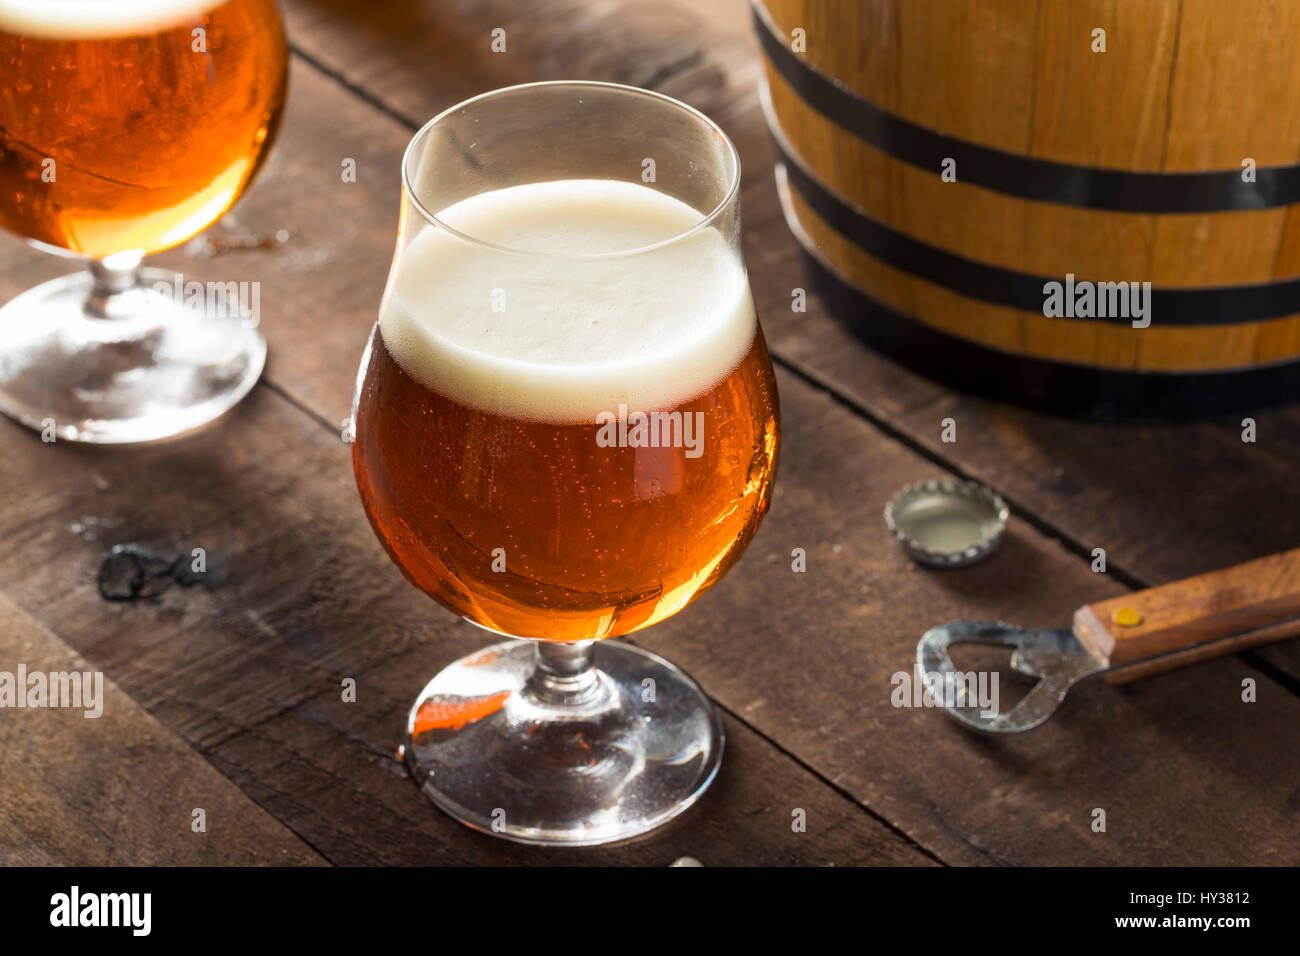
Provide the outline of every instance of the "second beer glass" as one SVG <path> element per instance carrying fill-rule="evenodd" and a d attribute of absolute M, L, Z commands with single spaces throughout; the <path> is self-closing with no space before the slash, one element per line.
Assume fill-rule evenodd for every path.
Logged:
<path fill-rule="evenodd" d="M 363 502 L 377 536 L 410 581 L 474 624 L 515 639 L 454 663 L 427 685 L 410 713 L 404 754 L 433 802 L 474 828 L 529 843 L 590 844 L 622 839 L 660 825 L 691 804 L 714 778 L 724 742 L 716 711 L 691 678 L 660 657 L 608 638 L 628 634 L 672 616 L 719 579 L 741 555 L 768 506 L 779 441 L 778 397 L 739 251 L 738 158 L 728 138 L 703 115 L 669 98 L 628 87 L 579 82 L 531 84 L 482 95 L 440 115 L 415 136 L 405 156 L 402 231 L 379 318 L 363 361 L 355 405 L 354 465 Z"/>
<path fill-rule="evenodd" d="M 62 440 L 128 444 L 172 437 L 208 424 L 250 391 L 263 369 L 267 344 L 257 327 L 256 282 L 186 280 L 176 273 L 141 267 L 142 257 L 183 243 L 216 221 L 242 194 L 266 158 L 278 124 L 286 89 L 287 47 L 274 0 L 0 0 L 0 226 L 48 251 L 85 262 L 90 268 L 34 287 L 0 307 L 0 411 Z"/>

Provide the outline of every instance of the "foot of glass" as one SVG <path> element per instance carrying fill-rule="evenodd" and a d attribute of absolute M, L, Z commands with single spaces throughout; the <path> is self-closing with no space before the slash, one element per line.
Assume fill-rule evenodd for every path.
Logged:
<path fill-rule="evenodd" d="M 715 778 L 725 741 L 716 709 L 690 677 L 662 658 L 633 646 L 610 641 L 579 645 L 511 640 L 460 660 L 440 672 L 424 689 L 410 712 L 404 749 L 407 765 L 429 798 L 449 815 L 480 831 L 523 843 L 577 846 L 626 840 L 662 825 L 695 802 Z"/>
<path fill-rule="evenodd" d="M 114 269 L 97 262 L 91 271 L 54 280 L 27 291 L 0 308 L 0 410 L 33 429 L 51 431 L 58 439 L 106 443 L 146 442 L 180 435 L 209 423 L 234 406 L 256 383 L 265 362 L 266 342 L 252 322 L 224 299 L 198 308 L 154 288 L 155 282 L 174 286 L 176 275 L 158 270 L 139 270 L 137 260 Z"/>

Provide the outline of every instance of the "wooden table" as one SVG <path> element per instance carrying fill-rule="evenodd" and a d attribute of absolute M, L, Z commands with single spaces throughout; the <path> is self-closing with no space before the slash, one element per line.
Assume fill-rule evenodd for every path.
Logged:
<path fill-rule="evenodd" d="M 1121 687 L 1087 683 L 1041 730 L 1008 740 L 974 737 L 933 711 L 891 707 L 891 674 L 909 669 L 919 634 L 948 618 L 1005 618 L 1029 625 L 1063 625 L 1077 605 L 1300 544 L 1300 409 L 1258 415 L 1258 443 L 1243 445 L 1237 421 L 1160 429 L 1077 424 L 972 399 L 915 376 L 860 346 L 813 297 L 805 314 L 791 311 L 792 290 L 806 281 L 774 195 L 771 149 L 756 100 L 759 67 L 745 1 L 537 0 L 289 0 L 283 5 L 294 51 L 289 105 L 274 159 L 244 201 L 209 233 L 157 263 L 206 279 L 259 281 L 271 359 L 263 381 L 235 412 L 200 436 L 142 450 L 51 444 L 5 420 L 0 428 L 0 668 L 102 668 L 112 686 L 99 721 L 60 711 L 0 711 L 0 863 L 666 864 L 686 854 L 709 864 L 1295 864 L 1300 861 L 1300 642 L 1293 641 Z M 515 82 L 581 76 L 657 88 L 705 110 L 730 132 L 743 154 L 745 251 L 778 371 L 786 436 L 774 507 L 742 562 L 707 598 L 636 639 L 682 665 L 710 691 L 725 714 L 728 748 L 719 781 L 699 805 L 660 833 L 623 847 L 568 851 L 518 847 L 468 831 L 429 806 L 394 755 L 407 706 L 429 676 L 485 639 L 406 584 L 365 523 L 341 432 L 361 351 L 376 312 L 397 231 L 400 154 L 415 127 L 463 97 Z M 888 538 L 880 510 L 903 483 L 951 473 L 992 484 L 1014 507 L 1008 539 L 989 562 L 961 572 L 934 573 L 911 566 Z M 151 600 L 106 602 L 96 583 L 104 551 L 126 541 L 178 555 L 202 546 L 218 571 L 212 587 L 172 587 Z M 0 299 L 68 267 L 4 237 Z M 490 52 L 492 28 L 507 29 L 507 53 Z M 1092 548 L 1106 548 L 1108 573 L 1090 571 Z M 958 442 L 940 441 L 941 419 L 957 419 Z M 790 571 L 794 547 L 807 550 L 807 573 Z M 357 702 L 341 701 L 341 681 L 356 678 Z M 1258 684 L 1258 702 L 1241 701 L 1244 678 Z M 207 833 L 192 832 L 194 808 L 206 810 Z M 1106 810 L 1106 833 L 1091 830 L 1094 807 Z M 343 160 L 356 160 L 356 183 L 341 179 Z"/>

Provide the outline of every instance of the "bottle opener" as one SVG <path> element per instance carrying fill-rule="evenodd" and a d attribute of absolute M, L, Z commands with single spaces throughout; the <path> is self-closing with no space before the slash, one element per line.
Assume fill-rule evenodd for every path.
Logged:
<path fill-rule="evenodd" d="M 1011 647 L 1011 667 L 1039 681 L 1011 710 L 986 717 L 976 703 L 957 700 L 943 709 L 968 728 L 987 733 L 1019 733 L 1038 727 L 1053 714 L 1075 682 L 1100 674 L 1116 684 L 1300 634 L 1300 548 L 1228 568 L 1078 608 L 1071 628 L 1035 630 L 994 622 L 958 621 L 927 630 L 917 646 L 917 676 L 959 683 L 948 650 L 952 644 L 965 643 Z"/>

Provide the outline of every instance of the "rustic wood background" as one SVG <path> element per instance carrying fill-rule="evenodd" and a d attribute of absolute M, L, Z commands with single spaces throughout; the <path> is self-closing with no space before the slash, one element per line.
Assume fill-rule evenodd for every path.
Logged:
<path fill-rule="evenodd" d="M 976 738 L 935 712 L 890 707 L 890 674 L 909 669 L 919 634 L 948 618 L 1004 618 L 1030 625 L 1065 625 L 1076 606 L 1300 544 L 1300 409 L 1258 415 L 1259 442 L 1243 445 L 1237 421 L 1164 428 L 1120 428 L 1071 423 L 957 395 L 872 354 L 836 325 L 814 297 L 805 315 L 791 312 L 791 290 L 806 281 L 774 196 L 771 149 L 757 103 L 759 64 L 745 0 L 367 0 L 287 0 L 283 6 L 294 52 L 289 105 L 273 160 L 243 202 L 207 234 L 155 263 L 207 279 L 259 281 L 271 359 L 264 380 L 231 416 L 199 436 L 140 450 L 49 444 L 5 419 L 0 429 L 0 669 L 94 666 L 112 683 L 102 719 L 55 711 L 0 711 L 0 863 L 666 864 L 685 854 L 709 864 L 1298 864 L 1300 856 L 1300 642 L 1292 641 L 1116 688 L 1099 682 L 1079 686 L 1049 725 L 1013 740 Z M 743 561 L 711 594 L 666 624 L 636 637 L 696 676 L 724 711 L 729 745 L 719 781 L 699 805 L 663 831 L 622 847 L 558 851 L 516 846 L 468 831 L 428 805 L 394 755 L 408 703 L 439 666 L 483 644 L 483 636 L 408 586 L 374 540 L 357 498 L 341 427 L 389 265 L 397 225 L 400 155 L 414 128 L 460 98 L 519 81 L 589 77 L 655 88 L 704 109 L 728 130 L 743 153 L 745 252 L 781 386 L 786 438 L 774 507 Z M 978 478 L 1003 493 L 1015 510 L 1008 538 L 991 561 L 962 572 L 932 573 L 912 567 L 889 541 L 880 510 L 901 484 L 946 473 Z M 175 555 L 202 546 L 219 570 L 211 587 L 171 587 L 149 600 L 106 602 L 96 582 L 104 552 L 129 541 Z M 0 300 L 67 270 L 67 264 L 0 237 Z M 1091 548 L 1107 549 L 1109 574 L 1090 572 Z M 808 573 L 790 573 L 791 548 L 807 549 Z M 507 29 L 508 53 L 489 52 L 492 28 Z M 939 442 L 942 418 L 958 420 L 958 442 Z M 358 702 L 340 702 L 342 678 L 358 680 Z M 193 808 L 207 810 L 208 833 L 190 832 Z M 1258 681 L 1258 703 L 1240 701 L 1245 677 Z M 1096 807 L 1107 811 L 1107 833 L 1089 829 Z M 341 182 L 343 159 L 356 160 L 357 182 Z M 806 810 L 807 832 L 792 831 L 793 810 Z"/>

